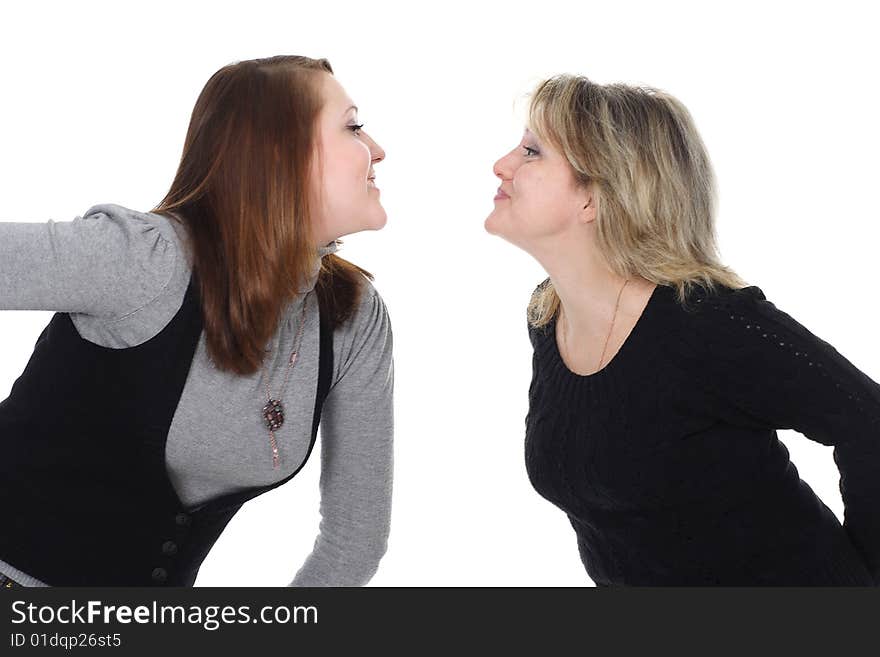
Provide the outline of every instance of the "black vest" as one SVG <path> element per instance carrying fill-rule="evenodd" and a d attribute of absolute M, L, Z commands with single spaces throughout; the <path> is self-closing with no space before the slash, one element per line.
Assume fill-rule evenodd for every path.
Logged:
<path fill-rule="evenodd" d="M 219 535 L 244 502 L 290 480 L 302 466 L 280 482 L 221 496 L 187 511 L 170 482 L 165 465 L 165 443 L 203 328 L 197 278 L 193 271 L 182 306 L 167 326 L 147 342 L 127 349 L 104 348 L 81 337 L 67 313 L 56 313 L 38 338 L 29 363 L 0 407 L 0 559 L 52 586 L 193 586 L 200 566 Z M 304 465 L 313 448 L 332 369 L 332 327 L 318 293 L 320 312 L 320 361 L 311 437 Z"/>

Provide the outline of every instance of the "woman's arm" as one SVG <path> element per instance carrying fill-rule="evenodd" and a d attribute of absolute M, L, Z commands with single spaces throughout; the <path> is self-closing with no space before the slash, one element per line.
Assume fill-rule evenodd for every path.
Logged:
<path fill-rule="evenodd" d="M 390 528 L 393 458 L 393 369 L 391 324 L 383 301 L 372 285 L 366 284 L 358 313 L 346 327 L 339 330 L 342 345 L 339 374 L 324 403 L 321 424 L 321 511 L 320 533 L 310 554 L 290 586 L 363 586 L 372 578 L 386 549 Z"/>
<path fill-rule="evenodd" d="M 863 557 L 875 580 L 880 582 L 880 385 L 858 369 L 835 349 L 766 299 L 759 287 L 752 286 L 703 299 L 692 316 L 697 332 L 685 332 L 696 339 L 689 340 L 686 349 L 695 359 L 694 371 L 706 374 L 705 387 L 736 415 L 732 420 L 779 429 L 793 429 L 822 444 L 833 447 L 833 457 L 841 476 L 839 486 L 844 504 L 844 528 Z"/>
<path fill-rule="evenodd" d="M 120 206 L 106 204 L 92 207 L 85 215 L 66 222 L 49 221 L 44 223 L 0 222 L 0 310 L 46 310 L 79 313 L 114 319 L 142 306 L 157 295 L 173 274 L 177 255 L 175 245 L 163 237 L 160 227 L 144 215 Z"/>

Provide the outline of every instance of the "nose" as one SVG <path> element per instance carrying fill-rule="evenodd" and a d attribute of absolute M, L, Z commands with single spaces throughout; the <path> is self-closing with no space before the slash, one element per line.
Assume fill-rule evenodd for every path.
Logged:
<path fill-rule="evenodd" d="M 384 160 L 386 155 L 384 150 L 372 137 L 368 137 L 370 143 L 371 161 L 374 163 Z"/>
<path fill-rule="evenodd" d="M 493 167 L 493 173 L 502 180 L 508 179 L 512 178 L 513 166 L 511 155 L 513 153 L 508 153 L 497 161 L 496 162 Z"/>

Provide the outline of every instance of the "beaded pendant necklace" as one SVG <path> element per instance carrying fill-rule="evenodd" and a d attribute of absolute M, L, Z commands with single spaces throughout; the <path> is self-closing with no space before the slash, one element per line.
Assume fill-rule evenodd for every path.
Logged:
<path fill-rule="evenodd" d="M 294 343 L 294 348 L 290 355 L 283 385 L 276 398 L 273 397 L 269 389 L 268 379 L 266 382 L 266 395 L 267 401 L 262 410 L 262 415 L 265 425 L 269 432 L 272 457 L 273 469 L 278 468 L 280 462 L 275 433 L 283 424 L 285 419 L 284 408 L 281 398 L 286 387 L 290 373 L 296 362 L 304 328 L 306 311 L 309 294 L 303 299 L 301 316 L 297 333 Z M 264 362 L 262 374 L 265 380 L 265 364 Z"/>

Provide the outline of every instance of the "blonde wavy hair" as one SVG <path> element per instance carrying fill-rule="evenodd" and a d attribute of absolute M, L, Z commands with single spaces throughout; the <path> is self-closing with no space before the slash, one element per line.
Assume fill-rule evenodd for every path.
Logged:
<path fill-rule="evenodd" d="M 714 292 L 719 284 L 732 288 L 746 287 L 747 283 L 719 260 L 715 230 L 716 189 L 713 170 L 704 144 L 687 109 L 679 100 L 657 88 L 616 83 L 601 85 L 579 75 L 561 74 L 539 82 L 528 103 L 528 127 L 536 136 L 562 153 L 572 167 L 576 180 L 584 186 L 592 185 L 596 210 L 596 245 L 612 272 L 624 277 L 638 275 L 654 283 L 675 286 L 678 300 L 683 306 L 692 287 L 698 286 Z M 534 291 L 528 307 L 528 320 L 535 328 L 547 324 L 558 312 L 560 301 L 549 277 Z"/>

